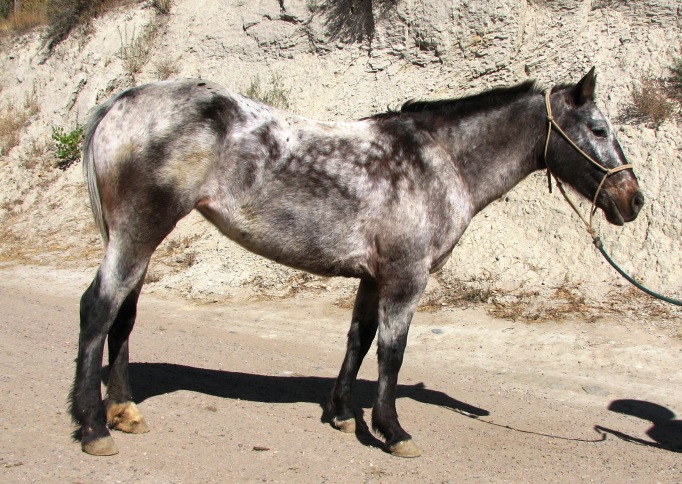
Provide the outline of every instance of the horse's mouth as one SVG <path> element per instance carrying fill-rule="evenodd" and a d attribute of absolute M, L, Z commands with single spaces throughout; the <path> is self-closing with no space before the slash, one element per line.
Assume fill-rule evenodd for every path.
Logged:
<path fill-rule="evenodd" d="M 608 207 L 611 209 L 607 210 L 606 208 L 602 209 L 606 219 L 610 224 L 618 226 L 622 226 L 625 224 L 625 220 L 618 209 L 615 207 Z"/>
<path fill-rule="evenodd" d="M 623 196 L 613 199 L 609 198 L 607 202 L 601 207 L 607 221 L 612 224 L 617 226 L 621 226 L 636 219 L 644 203 L 644 197 L 641 190 L 637 189 Z"/>

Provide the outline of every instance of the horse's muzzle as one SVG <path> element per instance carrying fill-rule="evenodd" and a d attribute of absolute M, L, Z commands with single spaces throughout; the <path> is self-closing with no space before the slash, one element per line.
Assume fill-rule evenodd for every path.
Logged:
<path fill-rule="evenodd" d="M 636 219 L 645 202 L 645 198 L 641 190 L 639 189 L 636 180 L 632 183 L 629 183 L 625 186 L 620 185 L 615 195 L 611 190 L 606 189 L 608 200 L 602 208 L 606 218 L 609 223 L 620 226 Z"/>

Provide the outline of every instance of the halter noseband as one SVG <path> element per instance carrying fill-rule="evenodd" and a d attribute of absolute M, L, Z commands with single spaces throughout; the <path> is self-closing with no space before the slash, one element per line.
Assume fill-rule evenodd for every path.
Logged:
<path fill-rule="evenodd" d="M 593 238 L 595 236 L 595 232 L 592 226 L 593 215 L 597 208 L 596 203 L 600 192 L 607 178 L 616 173 L 633 167 L 633 165 L 628 163 L 614 168 L 607 168 L 597 162 L 575 143 L 561 128 L 555 120 L 552 114 L 550 99 L 550 90 L 545 91 L 545 100 L 548 124 L 547 134 L 544 151 L 544 159 L 547 170 L 548 186 L 550 193 L 552 192 L 552 186 L 551 179 L 554 178 L 561 193 L 569 204 L 586 226 L 588 231 Z M 584 157 L 605 174 L 595 193 L 590 211 L 589 224 L 579 212 L 576 206 L 570 199 L 566 193 L 561 182 L 550 169 L 547 157 L 548 150 L 552 128 L 556 129 L 565 140 Z"/>

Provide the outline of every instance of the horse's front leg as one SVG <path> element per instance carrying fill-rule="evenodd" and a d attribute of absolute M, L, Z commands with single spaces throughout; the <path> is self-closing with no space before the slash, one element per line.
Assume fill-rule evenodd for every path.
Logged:
<path fill-rule="evenodd" d="M 398 378 L 398 374 L 401 367 L 410 323 L 428 278 L 428 271 L 411 278 L 403 277 L 393 279 L 380 287 L 379 315 L 378 362 L 379 367 L 378 392 L 372 414 L 372 423 L 375 430 L 384 436 L 391 454 L 402 457 L 419 457 L 421 451 L 412 438 L 400 425 L 395 404 Z"/>
<path fill-rule="evenodd" d="M 374 281 L 362 280 L 359 285 L 355 301 L 351 325 L 348 335 L 347 350 L 341 369 L 332 392 L 331 403 L 333 417 L 332 424 L 341 431 L 351 433 L 355 432 L 355 417 L 353 399 L 354 388 L 358 372 L 363 360 L 369 349 L 376 334 L 378 322 L 378 305 L 379 301 L 378 286 Z"/>

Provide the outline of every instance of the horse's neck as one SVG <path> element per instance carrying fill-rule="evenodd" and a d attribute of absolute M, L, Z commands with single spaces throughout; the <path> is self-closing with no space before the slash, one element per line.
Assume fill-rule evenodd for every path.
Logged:
<path fill-rule="evenodd" d="M 450 126 L 448 140 L 453 161 L 468 187 L 475 212 L 480 211 L 486 206 L 506 193 L 531 173 L 540 168 L 540 161 L 542 140 L 546 130 L 545 117 L 542 102 L 539 97 L 521 105 L 501 107 L 486 113 L 458 119 Z"/>

